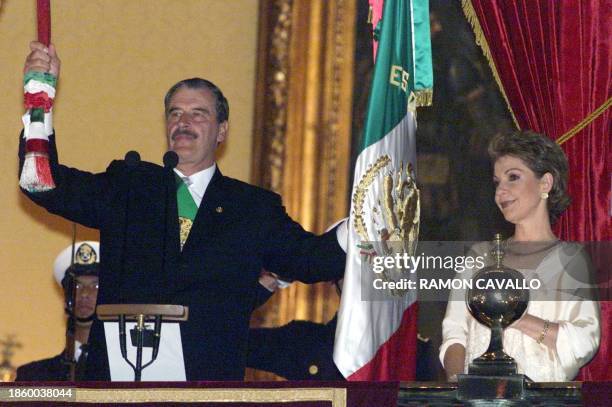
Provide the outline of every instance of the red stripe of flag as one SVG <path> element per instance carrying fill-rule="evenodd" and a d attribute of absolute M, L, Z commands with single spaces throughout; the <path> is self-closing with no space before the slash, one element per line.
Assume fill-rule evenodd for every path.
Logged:
<path fill-rule="evenodd" d="M 347 379 L 353 381 L 408 381 L 415 380 L 416 376 L 417 344 L 417 333 L 418 303 L 414 302 L 404 311 L 401 322 L 399 327 L 387 341 L 380 347 L 372 360 L 348 377 Z"/>

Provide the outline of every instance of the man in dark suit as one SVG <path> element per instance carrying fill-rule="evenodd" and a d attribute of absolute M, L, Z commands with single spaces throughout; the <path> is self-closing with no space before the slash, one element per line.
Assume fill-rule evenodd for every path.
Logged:
<path fill-rule="evenodd" d="M 51 173 L 56 187 L 46 192 L 24 191 L 28 197 L 51 212 L 100 231 L 101 250 L 99 304 L 131 303 L 179 304 L 189 306 L 189 321 L 179 324 L 187 380 L 243 380 L 245 366 L 249 317 L 256 299 L 259 274 L 262 267 L 288 279 L 309 282 L 337 279 L 343 275 L 345 255 L 338 244 L 335 230 L 320 236 L 306 232 L 286 214 L 279 195 L 221 175 L 215 163 L 215 151 L 228 135 L 229 107 L 221 91 L 209 81 L 196 78 L 176 83 L 165 96 L 168 146 L 179 156 L 175 170 L 136 160 L 112 162 L 104 173 L 93 174 L 64 166 L 58 163 L 54 133 L 49 136 Z M 90 380 L 109 380 L 104 327 L 99 321 L 94 321 L 91 332 L 87 376 Z M 47 72 L 58 77 L 60 63 L 54 48 L 33 42 L 23 71 Z M 22 141 L 19 154 L 23 167 L 24 145 Z"/>

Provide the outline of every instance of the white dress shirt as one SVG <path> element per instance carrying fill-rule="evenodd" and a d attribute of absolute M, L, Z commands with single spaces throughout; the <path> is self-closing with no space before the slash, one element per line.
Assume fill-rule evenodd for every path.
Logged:
<path fill-rule="evenodd" d="M 200 205 L 206 190 L 215 172 L 216 168 L 216 162 L 210 167 L 205 169 L 191 175 L 192 176 L 187 177 L 179 170 L 175 168 L 174 170 L 177 175 L 182 178 L 187 185 L 189 191 L 195 202 L 198 209 Z"/>

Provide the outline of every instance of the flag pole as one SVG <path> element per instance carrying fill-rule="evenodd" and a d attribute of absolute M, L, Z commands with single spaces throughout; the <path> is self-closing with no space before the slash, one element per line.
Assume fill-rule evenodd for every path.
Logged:
<path fill-rule="evenodd" d="M 49 47 L 51 35 L 51 27 L 50 4 L 50 0 L 37 0 L 37 18 L 38 40 L 40 42 Z"/>

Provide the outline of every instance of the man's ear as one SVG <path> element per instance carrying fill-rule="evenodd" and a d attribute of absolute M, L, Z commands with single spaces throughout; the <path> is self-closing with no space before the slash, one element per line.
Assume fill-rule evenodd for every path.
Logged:
<path fill-rule="evenodd" d="M 547 172 L 541 177 L 540 182 L 541 188 L 541 192 L 544 192 L 549 193 L 552 189 L 554 183 L 554 179 L 551 173 Z"/>
<path fill-rule="evenodd" d="M 227 120 L 226 120 L 219 125 L 219 131 L 217 137 L 217 142 L 220 143 L 224 142 L 226 140 L 229 128 L 229 124 Z"/>

